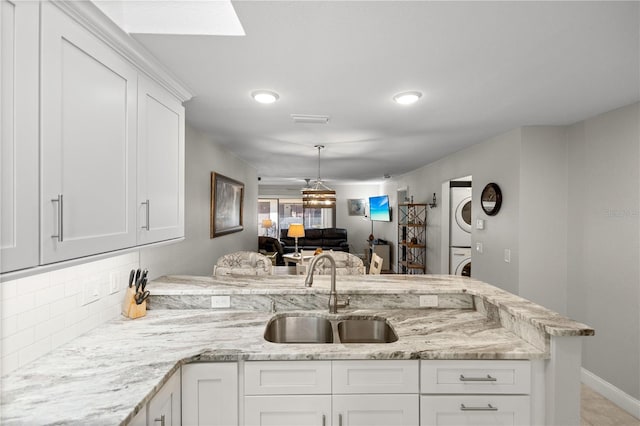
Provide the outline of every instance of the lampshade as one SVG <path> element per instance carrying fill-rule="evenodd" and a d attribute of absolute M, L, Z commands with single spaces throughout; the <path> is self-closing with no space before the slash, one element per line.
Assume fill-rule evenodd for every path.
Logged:
<path fill-rule="evenodd" d="M 287 236 L 290 237 L 304 237 L 305 235 L 304 229 L 304 225 L 302 224 L 290 224 L 288 230 Z"/>
<path fill-rule="evenodd" d="M 263 219 L 262 222 L 262 227 L 267 229 L 272 227 L 273 225 L 273 221 L 270 219 Z"/>

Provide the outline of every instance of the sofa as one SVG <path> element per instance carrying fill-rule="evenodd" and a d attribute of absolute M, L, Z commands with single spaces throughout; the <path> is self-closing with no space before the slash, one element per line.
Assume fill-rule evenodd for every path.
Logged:
<path fill-rule="evenodd" d="M 284 261 L 283 257 L 284 251 L 282 246 L 279 240 L 275 238 L 271 237 L 263 236 L 258 236 L 258 251 L 262 254 L 272 253 L 276 253 L 275 257 L 277 266 L 281 266 L 284 265 Z"/>
<path fill-rule="evenodd" d="M 213 276 L 234 275 L 272 275 L 272 264 L 271 259 L 257 252 L 240 251 L 224 255 L 219 258 L 214 266 L 213 271 Z"/>
<path fill-rule="evenodd" d="M 299 250 L 314 250 L 321 247 L 324 250 L 329 250 L 349 252 L 349 245 L 347 241 L 347 230 L 342 228 L 327 228 L 323 229 L 305 229 L 305 237 L 298 238 L 298 246 Z M 284 253 L 291 253 L 295 251 L 295 238 L 287 236 L 288 229 L 281 229 L 280 242 L 283 247 Z"/>

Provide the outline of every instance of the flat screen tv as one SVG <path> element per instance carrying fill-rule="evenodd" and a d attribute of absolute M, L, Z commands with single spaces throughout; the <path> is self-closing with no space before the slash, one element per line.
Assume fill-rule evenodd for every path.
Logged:
<path fill-rule="evenodd" d="M 391 214 L 388 195 L 382 195 L 378 196 L 369 197 L 370 212 L 370 216 L 372 221 L 378 221 L 391 222 Z"/>

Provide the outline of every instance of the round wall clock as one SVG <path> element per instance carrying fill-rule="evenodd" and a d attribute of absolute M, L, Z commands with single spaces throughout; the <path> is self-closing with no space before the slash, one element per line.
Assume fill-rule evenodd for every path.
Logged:
<path fill-rule="evenodd" d="M 492 216 L 497 214 L 500 209 L 502 201 L 502 193 L 500 187 L 495 183 L 490 183 L 485 186 L 482 192 L 481 197 L 481 206 L 483 210 L 487 215 Z"/>

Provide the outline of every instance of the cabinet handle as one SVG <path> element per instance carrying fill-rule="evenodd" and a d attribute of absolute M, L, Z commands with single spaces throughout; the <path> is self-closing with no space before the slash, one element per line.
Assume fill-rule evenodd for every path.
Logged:
<path fill-rule="evenodd" d="M 57 238 L 58 242 L 63 242 L 63 195 L 61 194 L 60 193 L 56 199 L 51 199 L 51 202 L 55 202 L 58 203 L 58 231 L 57 235 L 53 235 L 50 237 L 55 238 Z"/>
<path fill-rule="evenodd" d="M 323 414 L 322 417 L 322 426 L 326 426 L 326 415 Z"/>
<path fill-rule="evenodd" d="M 489 375 L 489 374 L 485 377 L 465 377 L 465 376 L 461 374 L 459 380 L 463 382 L 493 382 L 497 381 L 497 378 L 495 378 Z"/>
<path fill-rule="evenodd" d="M 150 203 L 148 199 L 147 200 L 141 203 L 141 205 L 146 205 L 146 225 L 141 227 L 141 229 L 144 229 L 148 231 L 150 230 Z"/>
<path fill-rule="evenodd" d="M 338 417 L 338 426 L 342 426 L 342 414 L 339 414 Z"/>
<path fill-rule="evenodd" d="M 165 426 L 165 416 L 163 413 L 160 418 L 158 418 L 154 419 L 154 423 L 156 422 L 160 422 L 160 426 Z"/>
<path fill-rule="evenodd" d="M 492 404 L 487 404 L 486 408 L 485 406 L 477 407 L 468 407 L 463 404 L 460 404 L 460 410 L 463 411 L 498 411 L 498 408 L 491 405 Z"/>

